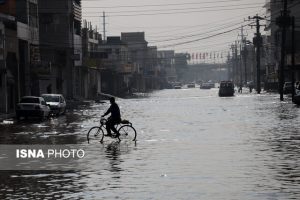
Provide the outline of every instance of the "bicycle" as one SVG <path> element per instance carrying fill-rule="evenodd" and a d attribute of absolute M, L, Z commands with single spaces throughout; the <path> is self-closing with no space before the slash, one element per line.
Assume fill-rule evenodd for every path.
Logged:
<path fill-rule="evenodd" d="M 105 135 L 103 129 L 106 129 L 105 125 L 108 119 L 102 118 L 100 120 L 100 126 L 95 126 L 91 128 L 90 129 L 87 134 L 87 137 L 88 143 L 95 140 L 99 141 L 102 143 L 105 136 L 107 137 L 116 138 L 120 141 L 124 140 L 125 141 L 136 141 L 137 134 L 135 129 L 132 125 L 132 123 L 127 120 L 123 120 L 118 124 L 115 125 L 119 135 L 118 135 L 112 131 L 112 135 L 110 136 Z"/>

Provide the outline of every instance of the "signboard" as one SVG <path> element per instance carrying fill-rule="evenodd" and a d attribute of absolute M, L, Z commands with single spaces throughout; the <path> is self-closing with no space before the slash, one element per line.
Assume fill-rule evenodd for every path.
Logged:
<path fill-rule="evenodd" d="M 75 54 L 71 56 L 72 60 L 80 60 L 80 54 Z"/>
<path fill-rule="evenodd" d="M 31 45 L 30 48 L 30 63 L 33 64 L 39 64 L 41 60 L 40 59 L 40 52 L 38 46 Z"/>

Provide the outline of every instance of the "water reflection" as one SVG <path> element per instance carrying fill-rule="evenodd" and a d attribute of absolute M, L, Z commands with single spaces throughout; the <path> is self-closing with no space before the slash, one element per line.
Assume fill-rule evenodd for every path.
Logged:
<path fill-rule="evenodd" d="M 118 172 L 122 171 L 121 164 L 124 161 L 120 158 L 121 152 L 120 147 L 120 143 L 118 142 L 112 142 L 108 144 L 105 149 L 105 155 L 108 160 L 109 160 L 110 168 L 108 169 L 109 171 L 118 173 Z"/>
<path fill-rule="evenodd" d="M 298 111 L 293 104 L 291 104 L 286 102 L 284 103 L 279 103 L 279 107 L 278 105 L 277 109 L 275 109 L 273 110 L 277 113 L 280 120 L 292 120 L 298 117 Z"/>
<path fill-rule="evenodd" d="M 0 177 L 1 181 L 0 184 L 0 199 L 64 199 L 68 199 L 72 194 L 79 194 L 84 192 L 85 186 L 84 184 L 78 184 L 78 177 L 84 178 L 84 175 L 80 175 L 75 171 L 66 171 L 62 172 L 58 171 L 0 171 Z M 78 195 L 76 195 L 77 197 L 78 200 Z"/>

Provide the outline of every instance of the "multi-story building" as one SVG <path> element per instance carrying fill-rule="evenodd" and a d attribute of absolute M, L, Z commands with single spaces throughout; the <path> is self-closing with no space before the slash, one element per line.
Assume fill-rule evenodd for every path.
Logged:
<path fill-rule="evenodd" d="M 0 3 L 0 91 L 1 95 L 0 100 L 0 113 L 9 113 L 14 111 L 15 104 L 18 100 L 20 92 L 19 73 L 19 66 L 18 59 L 19 61 L 18 39 L 17 34 L 16 11 L 16 0 L 9 0 Z"/>
<path fill-rule="evenodd" d="M 164 71 L 166 77 L 166 81 L 168 82 L 172 82 L 177 81 L 177 75 L 175 65 L 175 54 L 174 50 L 162 50 L 158 51 L 158 60 L 161 70 Z"/>
<path fill-rule="evenodd" d="M 19 100 L 21 96 L 34 94 L 34 84 L 32 84 L 32 80 L 34 80 L 33 72 L 36 67 L 40 64 L 39 45 L 38 9 L 38 4 L 37 0 L 9 0 L 0 4 L 1 25 L 2 39 L 1 45 L 3 50 L 3 55 L 2 66 L 4 66 L 4 71 L 2 80 L 4 80 L 3 85 L 3 98 L 1 102 L 2 107 L 1 111 L 13 112 L 16 104 Z"/>
<path fill-rule="evenodd" d="M 39 49 L 39 31 L 38 8 L 38 0 L 18 0 L 16 5 L 17 27 L 17 31 L 19 50 L 19 60 L 20 94 L 21 96 L 34 94 L 36 93 L 34 84 L 30 84 L 35 81 L 35 77 L 34 70 L 41 64 Z"/>
<path fill-rule="evenodd" d="M 188 62 L 189 58 L 189 54 L 185 53 L 176 53 L 175 56 L 175 67 L 177 75 L 179 81 L 182 81 L 183 75 L 184 73 L 187 69 Z"/>
<path fill-rule="evenodd" d="M 157 52 L 157 47 L 155 46 L 149 46 L 147 51 L 146 64 L 144 71 L 145 81 L 146 86 L 147 90 L 152 90 L 161 88 L 161 82 L 159 74 L 160 74 L 160 71 L 158 63 Z"/>
<path fill-rule="evenodd" d="M 54 93 L 62 93 L 68 98 L 80 97 L 80 85 L 78 80 L 82 63 L 82 51 L 81 28 L 81 0 L 62 0 L 58 1 L 44 0 L 38 0 L 39 5 L 38 9 L 39 13 L 39 24 L 40 46 L 41 57 L 42 63 L 40 67 L 35 70 L 37 78 L 36 79 L 37 93 L 51 92 Z"/>
<path fill-rule="evenodd" d="M 121 95 L 127 92 L 130 86 L 131 78 L 133 71 L 133 65 L 130 59 L 129 52 L 127 44 L 122 41 L 120 37 L 116 36 L 115 37 L 111 36 L 112 37 L 107 37 L 107 41 L 100 46 L 99 51 L 101 54 L 101 60 L 102 90 L 104 93 L 108 93 L 117 94 Z"/>
<path fill-rule="evenodd" d="M 102 42 L 101 34 L 99 34 L 96 28 L 94 30 L 91 24 L 84 20 L 83 24 L 82 33 L 82 47 L 83 49 L 82 54 L 82 58 L 83 62 L 80 74 L 78 81 L 80 85 L 80 91 L 81 97 L 94 99 L 97 98 L 97 94 L 101 93 L 101 75 L 100 71 L 102 58 L 101 57 L 100 46 Z"/>
<path fill-rule="evenodd" d="M 278 86 L 278 80 L 281 58 L 281 34 L 282 32 L 280 27 L 276 23 L 277 19 L 281 14 L 283 7 L 283 1 L 271 0 L 266 0 L 265 7 L 267 11 L 267 15 L 269 18 L 267 22 L 267 33 L 270 37 L 267 44 L 268 50 L 268 61 L 266 78 L 268 83 L 273 86 L 275 90 Z M 286 56 L 285 77 L 285 81 L 290 80 L 290 70 L 289 66 L 291 65 L 291 45 L 292 47 L 291 34 L 292 36 L 291 26 L 288 26 L 286 34 Z M 299 22 L 297 19 L 300 17 L 300 5 L 298 1 L 288 0 L 288 8 L 290 15 L 296 18 L 296 30 L 295 35 L 300 35 Z M 295 61 L 297 66 L 300 66 L 300 40 L 297 36 L 294 42 L 296 45 L 296 57 Z M 297 71 L 296 80 L 300 81 L 299 71 Z"/>
<path fill-rule="evenodd" d="M 121 40 L 127 45 L 132 63 L 133 63 L 134 71 L 132 82 L 132 87 L 137 91 L 146 91 L 145 76 L 144 78 L 145 73 L 148 48 L 148 43 L 145 39 L 145 33 L 143 32 L 123 32 L 125 33 L 121 33 Z"/>

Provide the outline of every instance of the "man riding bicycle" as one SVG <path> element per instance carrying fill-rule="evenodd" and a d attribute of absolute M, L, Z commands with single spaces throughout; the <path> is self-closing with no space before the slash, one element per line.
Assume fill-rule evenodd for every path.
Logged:
<path fill-rule="evenodd" d="M 112 97 L 108 100 L 110 100 L 110 104 L 111 104 L 110 108 L 106 111 L 104 115 L 101 116 L 104 117 L 110 113 L 111 114 L 106 123 L 107 136 L 112 136 L 111 131 L 112 130 L 118 137 L 119 135 L 119 134 L 115 127 L 115 125 L 120 123 L 121 122 L 121 118 L 119 106 L 116 104 L 115 99 L 116 98 Z"/>

